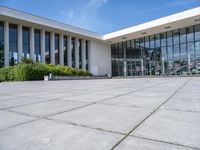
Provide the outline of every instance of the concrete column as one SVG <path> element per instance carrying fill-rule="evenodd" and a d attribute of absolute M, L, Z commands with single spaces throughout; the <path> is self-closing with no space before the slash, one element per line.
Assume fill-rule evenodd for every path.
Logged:
<path fill-rule="evenodd" d="M 84 38 L 81 42 L 82 46 L 81 45 L 82 51 L 81 49 L 82 53 L 82 69 L 86 69 L 86 47 L 85 40 Z"/>
<path fill-rule="evenodd" d="M 68 54 L 68 60 L 67 58 L 68 62 L 68 66 L 72 67 L 70 66 L 72 66 L 72 45 L 71 36 L 68 36 L 67 41 L 67 54 L 68 52 L 67 56 Z"/>
<path fill-rule="evenodd" d="M 44 65 L 45 63 L 45 31 L 43 28 L 41 31 L 41 61 Z"/>
<path fill-rule="evenodd" d="M 5 66 L 9 66 L 9 23 L 10 22 L 6 21 L 4 23 L 4 64 Z"/>
<path fill-rule="evenodd" d="M 63 41 L 63 34 L 60 34 L 59 37 L 59 52 L 60 50 L 59 54 L 60 64 L 63 65 L 64 65 L 64 48 L 63 44 L 64 46 Z"/>
<path fill-rule="evenodd" d="M 75 38 L 75 66 L 78 70 L 79 68 L 79 39 L 77 38 Z"/>
<path fill-rule="evenodd" d="M 35 45 L 34 34 L 34 27 L 31 27 L 30 30 L 30 58 L 35 61 L 36 61 L 35 54 L 35 47 L 34 49 Z"/>
<path fill-rule="evenodd" d="M 50 34 L 51 38 L 51 52 L 50 56 L 51 58 L 51 62 L 50 63 L 54 65 L 55 63 L 55 36 L 54 32 L 51 32 L 51 36 Z"/>
<path fill-rule="evenodd" d="M 21 62 L 22 55 L 23 51 L 22 40 L 22 26 L 20 23 L 18 26 L 18 52 L 19 62 Z"/>

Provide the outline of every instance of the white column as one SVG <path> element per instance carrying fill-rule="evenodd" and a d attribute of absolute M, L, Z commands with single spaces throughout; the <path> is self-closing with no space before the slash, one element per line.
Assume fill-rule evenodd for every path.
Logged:
<path fill-rule="evenodd" d="M 51 32 L 51 36 L 50 34 L 51 38 L 51 55 L 50 53 L 51 58 L 51 62 L 50 63 L 54 65 L 55 63 L 55 36 L 54 32 Z"/>
<path fill-rule="evenodd" d="M 79 39 L 77 38 L 75 38 L 75 66 L 78 70 L 79 68 Z"/>
<path fill-rule="evenodd" d="M 68 54 L 68 60 L 67 58 L 68 62 L 68 66 L 70 66 L 71 68 L 72 64 L 72 47 L 71 36 L 68 36 L 67 41 L 67 54 L 68 52 L 67 56 Z"/>
<path fill-rule="evenodd" d="M 59 52 L 60 50 L 59 54 L 60 64 L 63 65 L 64 65 L 64 52 L 63 39 L 63 34 L 60 34 L 59 37 Z"/>
<path fill-rule="evenodd" d="M 82 51 L 81 49 L 82 53 L 82 69 L 86 69 L 86 47 L 85 40 L 84 38 L 81 42 L 82 46 L 81 45 Z"/>
<path fill-rule="evenodd" d="M 43 28 L 41 31 L 41 61 L 44 65 L 45 63 L 45 31 Z"/>
<path fill-rule="evenodd" d="M 35 47 L 34 34 L 34 27 L 31 27 L 30 30 L 30 57 L 33 61 L 37 61 L 35 59 L 35 52 L 34 45 Z"/>
<path fill-rule="evenodd" d="M 9 22 L 7 21 L 5 21 L 4 26 L 4 64 L 5 66 L 9 66 Z"/>
<path fill-rule="evenodd" d="M 23 52 L 22 39 L 23 41 L 22 36 L 22 26 L 20 23 L 18 26 L 18 52 L 19 62 L 21 62 L 22 54 Z"/>

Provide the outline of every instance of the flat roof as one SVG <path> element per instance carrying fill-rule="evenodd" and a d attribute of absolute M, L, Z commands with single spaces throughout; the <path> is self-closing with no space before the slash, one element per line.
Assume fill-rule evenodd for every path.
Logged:
<path fill-rule="evenodd" d="M 108 43 L 113 43 L 120 42 L 128 40 L 142 37 L 154 34 L 168 31 L 176 29 L 193 25 L 198 24 L 200 24 L 200 7 L 194 8 L 189 10 L 174 14 L 169 16 L 154 20 L 149 22 L 134 26 L 114 32 L 105 35 L 101 35 L 97 33 L 76 27 L 70 25 L 55 21 L 45 18 L 34 15 L 20 11 L 2 6 L 0 6 L 0 15 L 3 20 L 3 17 L 9 17 L 12 21 L 12 19 L 16 19 L 20 21 L 29 22 L 27 23 L 33 24 L 33 23 L 38 25 L 56 29 L 62 31 L 73 34 L 87 37 L 95 39 L 104 41 Z"/>

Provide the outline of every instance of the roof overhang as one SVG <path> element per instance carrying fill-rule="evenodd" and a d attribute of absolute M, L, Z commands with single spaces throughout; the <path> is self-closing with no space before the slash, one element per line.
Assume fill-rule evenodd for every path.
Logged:
<path fill-rule="evenodd" d="M 160 33 L 176 29 L 193 25 L 198 24 L 200 24 L 200 7 L 198 7 L 193 9 L 192 9 L 179 13 L 165 17 L 152 21 L 139 25 L 128 28 L 118 31 L 104 35 L 103 38 L 105 40 L 109 43 L 115 43 L 124 41 L 128 40 L 142 37 L 158 33 Z"/>

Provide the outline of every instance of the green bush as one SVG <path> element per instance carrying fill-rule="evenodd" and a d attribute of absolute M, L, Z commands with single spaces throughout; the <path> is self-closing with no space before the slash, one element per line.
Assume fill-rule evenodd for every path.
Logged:
<path fill-rule="evenodd" d="M 75 69 L 75 68 L 59 65 L 41 64 L 37 62 L 33 62 L 31 59 L 22 59 L 24 60 L 20 63 L 14 66 L 0 68 L 0 81 L 24 81 L 39 80 L 43 80 L 44 76 L 49 74 L 50 73 L 51 73 L 56 76 L 89 76 L 93 75 L 89 72 L 85 70 Z"/>
<path fill-rule="evenodd" d="M 11 66 L 7 67 L 4 67 L 0 69 L 0 81 L 13 81 L 14 79 L 14 70 L 15 68 Z"/>

